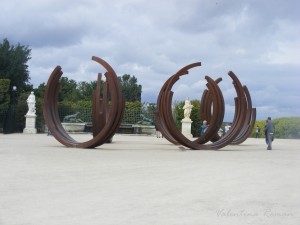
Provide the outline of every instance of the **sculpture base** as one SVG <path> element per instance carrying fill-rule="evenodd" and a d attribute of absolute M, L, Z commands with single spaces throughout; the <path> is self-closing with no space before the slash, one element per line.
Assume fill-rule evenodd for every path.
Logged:
<path fill-rule="evenodd" d="M 37 129 L 35 128 L 24 128 L 23 131 L 24 134 L 36 134 L 37 133 Z"/>
<path fill-rule="evenodd" d="M 87 124 L 83 123 L 62 123 L 62 125 L 66 132 L 84 132 L 85 128 L 85 125 Z"/>
<path fill-rule="evenodd" d="M 134 128 L 134 134 L 140 134 L 155 135 L 156 129 L 155 131 L 155 126 L 151 125 L 143 125 L 135 124 L 131 126 Z"/>
<path fill-rule="evenodd" d="M 182 123 L 182 134 L 189 139 L 192 139 L 193 137 L 191 133 L 191 125 L 192 121 L 190 119 L 186 118 L 185 118 L 181 121 Z"/>
<path fill-rule="evenodd" d="M 37 133 L 37 129 L 35 128 L 36 122 L 36 115 L 27 115 L 29 114 L 25 115 L 26 119 L 26 126 L 23 131 L 23 133 L 30 134 L 35 134 Z"/>

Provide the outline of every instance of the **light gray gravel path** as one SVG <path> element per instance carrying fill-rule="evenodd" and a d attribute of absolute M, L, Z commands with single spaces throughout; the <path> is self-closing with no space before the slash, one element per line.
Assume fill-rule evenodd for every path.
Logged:
<path fill-rule="evenodd" d="M 238 146 L 229 146 L 219 151 L 193 151 L 171 144 L 165 140 L 150 136 L 116 135 L 112 144 L 106 144 L 94 149 L 73 149 L 64 147 L 51 136 L 43 134 L 14 134 L 6 135 L 0 134 L 0 225 L 136 225 L 245 225 L 300 225 L 300 219 L 300 140 L 286 140 L 278 139 L 273 142 L 273 151 L 267 151 L 264 139 L 250 139 Z M 76 140 L 85 140 L 91 138 L 90 134 L 75 135 Z"/>

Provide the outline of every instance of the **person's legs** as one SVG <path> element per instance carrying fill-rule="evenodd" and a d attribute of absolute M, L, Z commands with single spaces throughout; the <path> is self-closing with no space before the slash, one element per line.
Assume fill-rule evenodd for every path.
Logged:
<path fill-rule="evenodd" d="M 272 144 L 273 134 L 269 134 L 267 135 L 268 139 L 268 146 L 267 150 L 272 150 Z"/>
<path fill-rule="evenodd" d="M 270 141 L 271 151 L 272 149 L 272 144 L 274 136 L 273 135 L 275 134 L 270 134 Z"/>
<path fill-rule="evenodd" d="M 157 130 L 156 132 L 157 138 L 161 138 L 161 132 Z"/>

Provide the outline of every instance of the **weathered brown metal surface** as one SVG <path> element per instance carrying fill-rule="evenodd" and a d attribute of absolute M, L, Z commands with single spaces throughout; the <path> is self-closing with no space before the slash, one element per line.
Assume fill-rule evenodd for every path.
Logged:
<path fill-rule="evenodd" d="M 200 136 L 196 141 L 192 141 L 185 137 L 176 127 L 174 120 L 170 115 L 172 115 L 172 107 L 171 109 L 173 92 L 171 90 L 173 86 L 180 78 L 180 76 L 188 74 L 188 70 L 201 65 L 201 63 L 199 62 L 184 67 L 166 81 L 161 90 L 157 102 L 158 109 L 157 116 L 157 121 L 163 135 L 168 136 L 168 140 L 170 139 L 172 143 L 179 144 L 195 150 L 214 150 L 222 148 L 233 142 L 237 143 L 245 139 L 253 126 L 255 119 L 255 110 L 251 109 L 252 105 L 250 95 L 240 82 L 236 76 L 232 71 L 227 72 L 231 78 L 237 94 L 235 101 L 235 113 L 231 128 L 222 138 L 216 135 L 221 126 L 223 121 L 225 110 L 224 98 L 218 84 L 222 80 L 219 78 L 215 81 L 208 76 L 205 77 L 208 89 L 204 91 L 201 99 L 204 103 L 201 107 L 201 115 L 205 117 L 206 120 L 208 120 L 210 125 L 204 135 Z M 213 141 L 213 143 L 204 144 L 209 141 Z M 213 112 L 210 111 L 213 106 Z"/>
<path fill-rule="evenodd" d="M 244 91 L 247 102 L 247 109 L 245 121 L 242 129 L 239 135 L 233 140 L 231 144 L 233 145 L 237 145 L 240 144 L 246 140 L 251 134 L 255 124 L 256 118 L 256 108 L 252 108 L 252 102 L 248 88 L 245 85 L 244 87 Z"/>
<path fill-rule="evenodd" d="M 84 142 L 78 142 L 71 137 L 69 135 L 63 128 L 58 114 L 57 99 L 59 88 L 59 82 L 63 73 L 60 66 L 56 67 L 51 74 L 48 81 L 45 92 L 43 111 L 45 121 L 52 134 L 59 142 L 68 147 L 83 148 L 93 148 L 101 145 L 108 141 L 112 138 L 119 126 L 124 112 L 124 106 L 125 104 L 124 97 L 121 91 L 121 87 L 116 74 L 110 65 L 100 58 L 93 56 L 92 59 L 104 67 L 108 71 L 105 73 L 106 81 L 106 85 L 102 99 L 100 95 L 101 76 L 99 73 L 96 91 L 93 96 L 93 110 L 92 114 L 93 120 L 93 137 L 91 140 Z M 110 97 L 111 106 L 108 109 L 108 97 Z"/>
<path fill-rule="evenodd" d="M 256 116 L 256 109 L 252 107 L 252 103 L 249 91 L 247 87 L 243 86 L 245 97 L 247 102 L 247 106 L 246 117 L 241 131 L 238 135 L 231 143 L 231 144 L 235 145 L 240 144 L 246 140 L 251 134 L 252 131 L 255 124 Z M 206 119 L 210 124 L 211 112 L 212 99 L 209 91 L 205 90 L 201 99 L 201 118 Z M 210 140 L 210 141 L 214 142 L 218 141 L 221 137 L 216 133 Z M 215 82 L 219 83 L 222 79 L 218 78 Z M 219 113 L 223 113 L 225 111 L 220 110 Z M 199 140 L 198 143 L 200 143 Z"/>
<path fill-rule="evenodd" d="M 222 79 L 213 80 L 209 76 L 205 76 L 207 89 L 203 92 L 201 100 L 201 117 L 206 120 L 210 125 L 204 135 L 192 141 L 187 138 L 176 128 L 172 113 L 172 101 L 173 95 L 172 88 L 182 75 L 188 74 L 189 70 L 202 64 L 198 62 L 185 66 L 167 80 L 161 89 L 157 101 L 157 112 L 155 116 L 155 122 L 157 127 L 161 132 L 164 137 L 172 143 L 179 145 L 180 144 L 192 149 L 199 150 L 213 150 L 222 148 L 229 144 L 240 144 L 250 135 L 255 123 L 256 115 L 256 109 L 252 107 L 252 103 L 249 91 L 246 86 L 242 86 L 239 80 L 233 72 L 229 71 L 228 74 L 231 78 L 236 91 L 237 97 L 235 97 L 235 113 L 231 128 L 223 137 L 218 136 L 218 132 L 223 122 L 225 110 L 225 105 L 223 96 L 218 84 Z M 43 112 L 46 123 L 50 131 L 56 139 L 67 147 L 86 148 L 91 148 L 99 146 L 106 142 L 110 142 L 113 136 L 120 125 L 124 111 L 124 97 L 121 91 L 121 87 L 115 72 L 109 64 L 100 58 L 93 56 L 92 59 L 104 67 L 107 71 L 104 75 L 106 79 L 103 92 L 103 96 L 100 95 L 101 91 L 101 80 L 102 74 L 98 74 L 97 87 L 93 94 L 93 109 L 92 113 L 93 131 L 93 139 L 85 142 L 78 142 L 68 135 L 62 126 L 58 113 L 57 100 L 60 79 L 63 73 L 59 65 L 55 68 L 49 78 L 45 92 Z M 209 140 L 213 143 L 206 144 Z M 108 101 L 112 102 L 109 107 Z"/>
<path fill-rule="evenodd" d="M 201 101 L 200 113 L 202 120 L 206 120 L 208 124 L 211 124 L 211 120 L 212 112 L 211 112 L 213 105 L 212 95 L 210 90 L 209 89 L 205 89 L 202 95 Z M 218 133 L 213 134 L 213 136 L 207 137 L 206 136 L 207 131 L 205 134 L 200 136 L 199 138 L 194 141 L 198 143 L 199 144 L 204 144 L 209 141 L 215 142 L 216 141 L 220 139 Z M 221 99 L 221 104 L 219 109 L 218 110 L 219 115 L 222 119 L 219 125 L 219 130 L 221 126 L 223 121 L 225 110 L 225 105 L 223 96 L 221 91 L 220 95 Z M 215 80 L 216 85 L 217 84 L 222 81 L 222 78 L 219 78 Z"/>

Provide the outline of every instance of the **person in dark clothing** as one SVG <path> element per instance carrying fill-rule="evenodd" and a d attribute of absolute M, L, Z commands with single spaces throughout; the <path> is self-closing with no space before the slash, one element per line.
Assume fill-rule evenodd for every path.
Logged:
<path fill-rule="evenodd" d="M 266 119 L 264 128 L 265 140 L 265 141 L 268 146 L 268 139 L 266 131 L 266 127 L 268 122 L 268 119 L 267 121 Z"/>
<path fill-rule="evenodd" d="M 203 135 L 208 127 L 207 122 L 208 121 L 204 120 L 202 125 L 200 127 L 200 135 Z"/>
<path fill-rule="evenodd" d="M 256 126 L 256 138 L 259 138 L 260 129 L 259 126 Z"/>
<path fill-rule="evenodd" d="M 268 116 L 268 121 L 265 127 L 265 132 L 266 136 L 267 144 L 268 145 L 267 150 L 272 150 L 272 140 L 273 142 L 275 128 L 273 123 L 270 116 L 269 118 Z"/>

